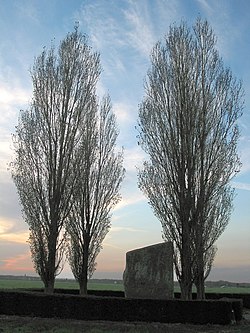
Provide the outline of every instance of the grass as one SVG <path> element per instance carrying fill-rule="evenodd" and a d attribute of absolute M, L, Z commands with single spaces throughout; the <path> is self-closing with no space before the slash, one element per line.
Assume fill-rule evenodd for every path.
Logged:
<path fill-rule="evenodd" d="M 206 287 L 205 290 L 206 293 L 221 293 L 238 294 L 246 294 L 250 293 L 250 287 L 234 287 L 228 286 L 223 288 L 221 287 Z M 174 290 L 176 292 L 180 292 L 180 288 L 179 287 L 175 287 Z M 192 291 L 193 291 L 195 294 L 196 290 L 194 287 Z"/>
<path fill-rule="evenodd" d="M 238 294 L 242 293 L 243 294 L 250 293 L 250 288 L 244 287 L 227 287 L 223 288 L 219 287 L 215 288 L 216 287 L 210 287 L 205 289 L 207 293 L 227 293 Z"/>
<path fill-rule="evenodd" d="M 0 279 L 0 289 L 17 289 L 21 288 L 28 289 L 39 288 L 43 288 L 43 284 L 42 281 L 38 280 L 14 279 Z M 91 290 L 109 290 L 120 291 L 124 290 L 123 285 L 118 283 L 116 285 L 111 279 L 111 283 L 99 283 L 89 282 L 88 285 L 88 289 Z M 61 280 L 55 282 L 55 288 L 64 289 L 78 289 L 79 287 L 77 282 L 72 280 L 68 280 L 67 282 L 66 280 L 60 281 Z"/>
<path fill-rule="evenodd" d="M 25 288 L 23 289 L 43 288 L 43 283 L 39 280 L 17 279 L 0 279 L 0 289 L 12 289 Z M 123 291 L 124 289 L 123 284 L 119 283 L 116 283 L 112 280 L 107 280 L 107 283 L 91 282 L 91 280 L 88 284 L 88 290 L 106 290 Z M 250 287 L 233 287 L 227 286 L 223 288 L 219 287 L 207 287 L 206 290 L 207 293 L 250 293 Z M 78 283 L 73 280 L 57 280 L 55 284 L 55 288 L 66 289 L 78 289 Z M 180 290 L 177 286 L 175 289 L 176 292 L 180 292 Z M 195 292 L 195 288 L 193 291 Z"/>
<path fill-rule="evenodd" d="M 74 320 L 33 318 L 12 316 L 0 316 L 0 333 L 31 333 L 35 332 L 58 333 L 78 333 L 82 332 L 87 333 L 106 333 L 110 332 L 121 333 L 151 333 L 155 332 L 160 333 L 209 333 L 213 332 L 220 333 L 250 333 L 250 322 L 244 322 L 239 325 L 228 325 L 224 326 L 218 325 L 202 325 L 180 324 L 141 323 L 137 322 L 133 323 L 125 322 L 106 322 L 78 321 Z"/>

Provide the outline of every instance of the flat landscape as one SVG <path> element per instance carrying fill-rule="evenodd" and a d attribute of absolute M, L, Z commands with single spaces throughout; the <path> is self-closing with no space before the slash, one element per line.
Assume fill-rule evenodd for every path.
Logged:
<path fill-rule="evenodd" d="M 0 280 L 0 289 L 16 289 L 23 288 L 28 289 L 39 288 L 43 288 L 43 284 L 41 280 L 37 278 L 27 277 L 18 278 L 18 277 L 5 278 L 1 277 Z M 119 284 L 116 280 L 94 280 L 88 283 L 88 289 L 99 290 L 119 290 L 117 291 L 123 290 L 123 285 L 120 280 Z M 67 279 L 58 279 L 55 284 L 55 288 L 62 289 L 78 289 L 78 285 L 75 280 Z"/>
<path fill-rule="evenodd" d="M 235 323 L 227 326 L 211 325 L 171 324 L 149 323 L 131 322 L 133 323 L 125 322 L 89 321 L 53 319 L 48 319 L 33 317 L 24 317 L 0 315 L 0 333 L 31 333 L 35 332 L 62 333 L 78 333 L 82 332 L 91 333 L 101 333 L 114 332 L 121 333 L 125 332 L 134 333 L 151 333 L 156 332 L 163 333 L 207 333 L 211 332 L 224 333 L 250 333 L 250 309 L 244 309 L 244 320 L 239 324 Z M 38 278 L 26 277 L 0 276 L 0 289 L 35 288 L 42 288 L 43 284 Z M 207 282 L 207 292 L 240 293 L 250 293 L 250 285 L 244 284 L 231 283 L 226 281 L 220 281 L 216 282 Z M 97 290 L 123 290 L 123 285 L 121 280 L 91 280 L 88 285 L 88 289 Z M 56 282 L 56 288 L 77 289 L 78 285 L 74 280 L 58 279 Z M 178 285 L 176 285 L 174 290 L 179 291 Z"/>
<path fill-rule="evenodd" d="M 36 277 L 22 276 L 17 277 L 15 276 L 6 276 L 0 275 L 0 289 L 16 289 L 23 288 L 28 289 L 39 288 L 43 288 L 43 284 L 41 280 Z M 206 285 L 206 293 L 250 293 L 250 283 L 240 283 L 224 281 L 208 281 Z M 123 291 L 124 289 L 122 280 L 103 279 L 91 279 L 88 284 L 88 290 L 106 290 Z M 55 284 L 55 288 L 62 289 L 78 289 L 78 284 L 75 280 L 71 279 L 57 279 Z M 177 292 L 181 291 L 176 281 L 174 289 Z"/>

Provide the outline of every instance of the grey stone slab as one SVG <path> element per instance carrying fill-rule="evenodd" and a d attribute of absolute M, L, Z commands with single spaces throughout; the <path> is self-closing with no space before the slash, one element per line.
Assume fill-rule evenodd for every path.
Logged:
<path fill-rule="evenodd" d="M 165 242 L 126 252 L 126 268 L 123 275 L 125 295 L 125 297 L 130 298 L 164 299 L 172 299 L 174 293 L 173 270 L 173 246 L 171 242 Z"/>

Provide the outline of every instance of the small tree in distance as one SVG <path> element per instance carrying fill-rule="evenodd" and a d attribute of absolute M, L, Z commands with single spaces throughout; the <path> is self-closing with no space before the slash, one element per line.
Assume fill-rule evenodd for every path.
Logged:
<path fill-rule="evenodd" d="M 183 299 L 191 299 L 192 283 L 196 285 L 198 298 L 205 298 L 204 282 L 210 271 L 216 250 L 214 244 L 224 230 L 228 223 L 232 207 L 233 191 L 230 186 L 230 180 L 238 172 L 240 164 L 236 150 L 239 135 L 237 121 L 242 111 L 242 88 L 229 69 L 225 67 L 215 47 L 216 39 L 207 21 L 198 20 L 191 31 L 184 22 L 179 26 L 172 26 L 163 43 L 157 43 L 153 50 L 151 58 L 152 64 L 145 87 L 146 95 L 139 108 L 139 131 L 141 147 L 149 154 L 149 160 L 139 172 L 139 186 L 148 198 L 155 214 L 161 222 L 165 239 L 173 242 L 175 250 L 174 259 L 175 268 Z"/>
<path fill-rule="evenodd" d="M 31 74 L 33 83 L 33 99 L 29 109 L 20 112 L 19 120 L 14 139 L 15 159 L 12 164 L 12 176 L 18 192 L 25 220 L 29 226 L 30 232 L 30 244 L 32 257 L 35 268 L 45 285 L 45 292 L 51 293 L 54 289 L 55 276 L 62 270 L 62 261 L 65 248 L 65 221 L 68 217 L 72 208 L 72 197 L 80 174 L 76 171 L 81 162 L 81 156 L 75 151 L 82 139 L 81 127 L 87 112 L 95 106 L 95 89 L 97 80 L 100 74 L 99 54 L 93 53 L 87 43 L 87 38 L 76 30 L 61 41 L 57 53 L 53 45 L 49 50 L 45 49 L 35 60 Z"/>
<path fill-rule="evenodd" d="M 87 295 L 87 283 L 88 279 L 93 273 L 95 269 L 95 260 L 101 248 L 102 242 L 110 227 L 110 212 L 114 205 L 120 200 L 119 189 L 124 176 L 123 161 L 123 156 L 122 152 L 115 152 L 115 146 L 118 133 L 116 125 L 115 117 L 111 110 L 110 97 L 105 97 L 100 106 L 94 103 L 85 115 L 84 119 L 81 125 L 81 130 L 82 134 L 76 152 L 80 157 L 80 162 L 75 170 L 77 174 L 77 181 L 71 201 L 71 210 L 67 219 L 66 228 L 69 235 L 68 258 L 73 273 L 80 286 L 80 295 Z"/>

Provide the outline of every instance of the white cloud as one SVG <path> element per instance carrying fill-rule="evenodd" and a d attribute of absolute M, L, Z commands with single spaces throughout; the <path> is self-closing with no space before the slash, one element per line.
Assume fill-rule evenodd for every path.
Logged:
<path fill-rule="evenodd" d="M 127 172 L 136 172 L 136 168 L 139 167 L 137 168 L 141 167 L 143 162 L 146 157 L 146 155 L 143 151 L 139 145 L 137 145 L 133 147 L 128 149 L 125 149 L 124 164 L 124 166 Z"/>
<path fill-rule="evenodd" d="M 35 7 L 35 3 L 34 3 L 30 1 L 23 1 L 21 2 L 16 2 L 15 4 L 17 11 L 18 14 L 22 19 L 31 21 L 33 23 L 39 23 L 38 14 L 37 10 Z"/>
<path fill-rule="evenodd" d="M 237 189 L 250 191 L 250 183 L 234 182 L 231 183 L 233 187 Z"/>
<path fill-rule="evenodd" d="M 30 97 L 30 93 L 27 91 L 18 86 L 15 86 L 15 82 L 13 86 L 4 85 L 3 81 L 2 84 L 0 81 L 0 103 L 6 105 L 11 105 L 24 104 L 28 101 Z"/>
<path fill-rule="evenodd" d="M 22 232 L 8 233 L 0 234 L 0 240 L 8 241 L 10 242 L 17 243 L 26 244 L 29 237 L 29 233 L 28 231 L 26 232 Z"/>
<path fill-rule="evenodd" d="M 212 27 L 216 37 L 218 38 L 217 47 L 220 53 L 220 55 L 228 61 L 232 61 L 231 56 L 233 51 L 235 47 L 235 43 L 238 44 L 238 40 L 241 39 L 241 30 L 239 21 L 235 24 L 232 25 L 232 18 L 229 11 L 230 7 L 229 2 L 225 1 L 209 0 L 211 1 L 205 0 L 197 0 L 201 7 L 201 11 L 208 20 Z"/>
<path fill-rule="evenodd" d="M 0 149 L 1 157 L 0 164 L 1 178 L 6 178 L 7 168 L 7 164 L 11 161 L 13 152 L 11 149 L 12 144 L 12 140 L 11 136 L 14 131 L 18 121 L 18 116 L 20 108 L 26 107 L 29 101 L 30 97 L 30 91 L 27 89 L 23 89 L 18 81 L 14 79 L 11 82 L 11 77 L 8 77 L 7 83 L 0 79 L 0 109 L 1 113 L 0 122 Z"/>
<path fill-rule="evenodd" d="M 163 33 L 167 33 L 166 29 L 168 30 L 170 24 L 171 24 L 175 21 L 180 17 L 184 15 L 183 13 L 182 6 L 182 2 L 177 0 L 156 0 L 157 8 L 157 25 L 159 24 Z"/>
<path fill-rule="evenodd" d="M 17 230 L 17 228 L 16 221 L 10 220 L 11 219 L 7 220 L 2 218 L 0 220 L 0 240 L 5 241 L 11 242 L 24 244 L 28 242 L 27 241 L 29 236 L 28 228 L 25 229 L 27 230 Z"/>
<path fill-rule="evenodd" d="M 0 108 L 1 112 L 0 123 L 0 131 L 1 129 L 0 137 L 3 138 L 3 132 L 6 139 L 7 130 L 10 130 L 9 135 L 10 135 L 14 128 L 17 123 L 18 115 L 20 108 L 26 107 L 29 101 L 30 97 L 30 91 L 22 88 L 20 84 L 14 80 L 12 83 L 5 83 L 0 81 Z"/>
<path fill-rule="evenodd" d="M 134 113 L 134 108 L 127 103 L 123 102 L 117 102 L 113 104 L 113 109 L 118 121 L 121 125 L 122 126 L 125 124 L 131 123 L 131 122 L 135 121 L 135 116 L 134 118 L 135 111 Z"/>
<path fill-rule="evenodd" d="M 117 204 L 113 210 L 113 212 L 115 212 L 126 207 L 130 206 L 135 205 L 141 202 L 146 202 L 146 198 L 145 197 L 142 193 L 137 191 L 133 194 L 129 193 L 123 194 L 121 201 Z"/>
<path fill-rule="evenodd" d="M 12 221 L 8 221 L 2 220 L 0 222 L 0 237 L 3 234 L 7 233 L 13 226 L 13 222 Z"/>
<path fill-rule="evenodd" d="M 213 12 L 214 11 L 212 6 L 211 5 L 211 0 L 210 3 L 206 0 L 197 0 L 197 1 L 200 5 L 202 9 L 203 9 L 207 16 L 210 16 Z"/>
<path fill-rule="evenodd" d="M 111 230 L 111 232 L 133 232 L 131 233 L 137 232 L 141 233 L 142 231 L 143 233 L 148 232 L 142 229 L 140 229 L 129 227 L 112 227 Z"/>
<path fill-rule="evenodd" d="M 128 8 L 124 11 L 125 19 L 127 20 L 129 29 L 126 35 L 128 39 L 128 45 L 133 48 L 144 57 L 148 58 L 155 43 L 162 38 L 167 33 L 170 24 L 181 17 L 182 13 L 182 9 L 178 0 L 156 0 L 152 5 L 152 1 L 148 0 L 138 1 L 134 0 L 130 0 Z"/>
<path fill-rule="evenodd" d="M 95 2 L 84 4 L 79 12 L 75 15 L 77 19 L 84 28 L 85 32 L 87 30 L 90 37 L 91 44 L 101 53 L 101 58 L 105 76 L 110 77 L 117 77 L 117 74 L 125 75 L 129 65 L 129 61 L 128 57 L 135 51 L 144 57 L 148 58 L 152 47 L 155 42 L 154 27 L 148 10 L 146 1 L 137 2 L 135 1 L 129 1 L 120 6 L 117 1 L 104 2 Z M 133 62 L 138 61 L 132 54 Z M 109 8 L 107 11 L 107 4 Z"/>
<path fill-rule="evenodd" d="M 105 76 L 112 76 L 115 71 L 119 73 L 125 70 L 123 61 L 119 49 L 127 44 L 124 38 L 124 34 L 123 27 L 120 22 L 114 14 L 120 12 L 120 7 L 116 2 L 111 2 L 105 5 L 105 1 L 101 2 L 94 2 L 86 4 L 83 4 L 79 12 L 74 15 L 79 22 L 82 27 L 83 25 L 85 32 L 87 29 L 91 44 L 94 46 L 94 49 L 101 53 L 102 58 L 101 59 L 102 65 L 104 69 Z M 107 10 L 107 5 L 109 6 L 109 10 Z M 105 58 L 105 52 L 107 55 Z"/>
<path fill-rule="evenodd" d="M 250 137 L 248 135 L 240 137 L 239 144 L 239 155 L 242 165 L 240 172 L 240 174 L 244 174 L 250 171 Z M 248 132 L 248 128 L 243 129 L 246 133 Z"/>
<path fill-rule="evenodd" d="M 0 154 L 1 158 L 0 163 L 0 181 L 5 181 L 3 182 L 9 181 L 8 177 L 5 177 L 9 174 L 8 169 L 8 165 L 11 161 L 12 157 L 11 159 L 12 153 L 10 147 L 10 142 L 8 141 L 0 141 Z"/>
<path fill-rule="evenodd" d="M 149 12 L 146 1 L 142 2 L 134 1 L 129 1 L 130 5 L 128 9 L 124 11 L 124 15 L 130 26 L 130 30 L 126 33 L 130 47 L 137 49 L 143 56 L 148 57 L 154 44 L 156 41 L 153 25 Z"/>

